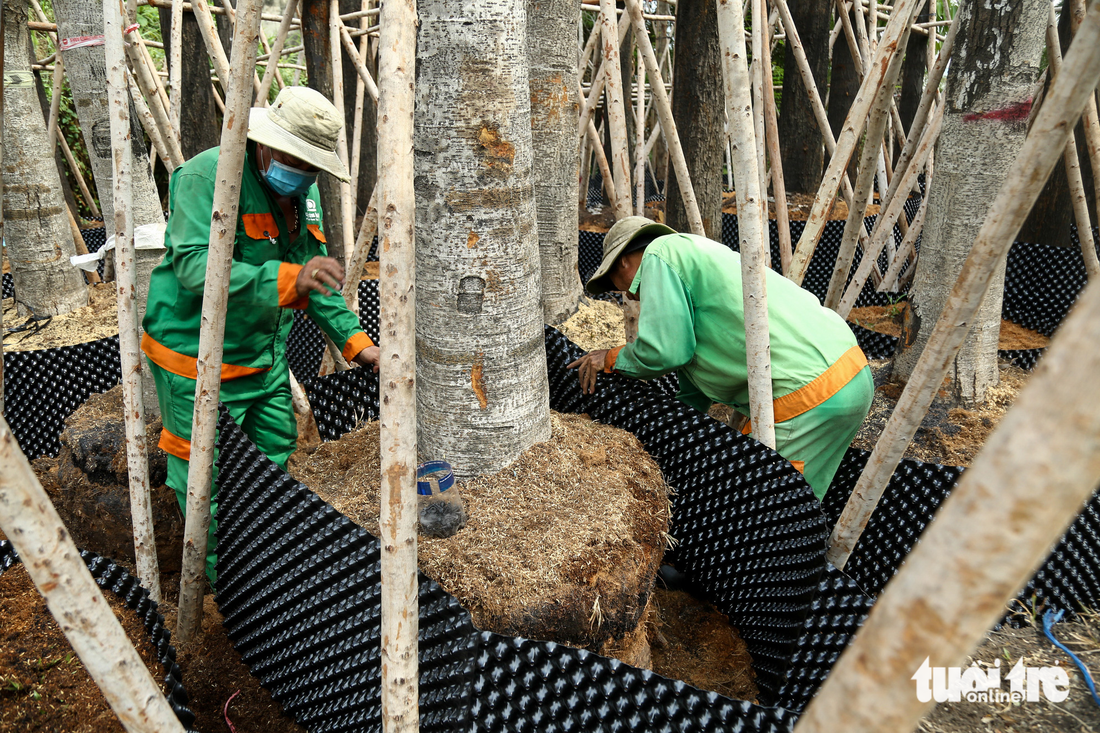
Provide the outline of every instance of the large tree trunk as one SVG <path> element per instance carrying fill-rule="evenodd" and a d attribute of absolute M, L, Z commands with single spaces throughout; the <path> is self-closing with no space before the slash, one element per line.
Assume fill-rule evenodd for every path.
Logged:
<path fill-rule="evenodd" d="M 64 52 L 64 62 L 81 128 L 87 147 L 100 202 L 100 209 L 110 232 L 114 220 L 113 197 L 113 164 L 104 45 L 71 48 Z M 130 109 L 132 172 L 132 203 L 130 209 L 135 229 L 143 225 L 164 223 L 163 211 L 149 164 L 149 154 L 144 141 L 144 134 L 136 111 L 131 100 Z M 67 38 L 98 35 L 103 30 L 103 8 L 100 0 L 53 0 L 60 37 Z"/>
<path fill-rule="evenodd" d="M 960 25 L 946 86 L 944 123 L 938 145 L 919 262 L 909 300 L 900 352 L 895 361 L 895 373 L 906 379 L 914 367 L 988 211 L 1024 141 L 1031 94 L 1039 69 L 1049 5 L 1042 0 L 1024 0 L 996 10 L 969 0 L 960 7 Z M 951 382 L 956 400 L 964 404 L 983 402 L 987 389 L 998 382 L 997 354 L 1003 287 L 1004 266 L 1002 262 L 960 353 L 955 359 Z"/>
<path fill-rule="evenodd" d="M 835 137 L 839 134 L 860 87 L 860 61 L 852 57 L 851 50 L 842 31 L 835 41 L 832 56 L 832 67 L 828 99 L 827 114 L 828 121 Z M 850 159 L 848 170 L 849 179 L 854 182 L 857 177 L 861 147 L 857 146 Z M 853 23 L 862 21 L 850 12 L 849 16 Z M 842 22 L 839 17 L 834 21 L 838 24 Z M 783 81 L 786 85 L 787 76 Z"/>
<path fill-rule="evenodd" d="M 333 78 L 331 66 L 331 48 L 329 38 L 329 22 L 330 0 L 302 0 L 300 11 L 305 58 L 308 71 L 308 86 L 321 93 L 329 100 L 333 100 Z M 321 175 L 318 180 L 318 184 L 324 216 L 324 231 L 328 245 L 328 254 L 344 264 L 343 229 L 340 181 L 333 176 Z M 354 79 L 358 72 L 353 69 L 350 76 L 344 66 L 344 76 L 345 90 L 350 86 L 354 94 Z M 348 128 L 348 139 L 351 139 L 351 128 Z"/>
<path fill-rule="evenodd" d="M 1076 248 L 1078 245 L 1071 240 L 1072 225 L 1076 223 L 1064 160 L 1060 158 L 1017 237 L 1019 242 Z M 1083 122 L 1078 122 L 1075 131 L 1075 138 L 1082 177 L 1091 221 L 1096 222 L 1096 211 L 1091 162 L 1088 154 Z M 1071 32 L 1070 23 L 1071 13 L 1065 5 L 1058 22 L 1058 33 L 1063 54 L 1069 49 Z M 1049 90 L 1050 81 L 1048 76 L 1044 86 Z"/>
<path fill-rule="evenodd" d="M 4 234 L 13 275 L 18 317 L 57 315 L 88 305 L 87 291 L 81 272 L 68 261 L 75 251 L 59 175 L 48 140 L 30 67 L 27 7 L 25 0 L 5 0 L 3 7 L 5 27 L 4 34 L 4 119 L 3 130 L 4 164 L 3 189 Z"/>
<path fill-rule="evenodd" d="M 72 174 L 68 170 L 67 162 L 60 146 L 56 143 L 53 147 L 54 151 L 55 164 L 59 172 L 62 194 L 67 205 L 75 216 L 81 211 L 68 177 Z M 46 92 L 43 80 L 44 71 L 37 71 L 35 75 L 35 83 L 37 96 L 44 120 L 48 123 L 51 105 L 51 97 Z"/>
<path fill-rule="evenodd" d="M 783 174 L 787 193 L 815 194 L 820 185 L 824 162 L 824 143 L 793 53 L 785 47 L 783 88 L 778 126 Z M 826 90 L 829 65 L 830 10 L 833 4 L 830 0 L 803 0 L 789 4 L 791 13 L 819 92 L 823 94 Z"/>
<path fill-rule="evenodd" d="M 577 213 L 579 150 L 575 121 L 578 114 L 575 36 L 579 17 L 579 5 L 569 0 L 527 0 L 528 52 L 532 131 L 533 158 L 540 162 L 532 171 L 538 219 L 538 237 L 541 268 L 543 317 L 546 323 L 560 323 L 576 311 L 582 289 L 577 267 L 578 249 Z"/>
<path fill-rule="evenodd" d="M 217 108 L 211 83 L 209 58 L 194 14 L 185 9 L 182 22 L 181 75 L 182 99 L 186 100 L 180 109 L 181 148 L 184 158 L 188 159 L 205 150 L 219 145 L 220 139 L 221 115 Z M 160 8 L 159 15 L 166 59 L 171 59 L 171 9 Z"/>
<path fill-rule="evenodd" d="M 724 100 L 715 2 L 711 0 L 681 0 L 677 3 L 676 58 L 673 84 L 675 91 L 672 102 L 673 114 L 706 234 L 711 239 L 721 241 L 722 167 L 725 161 Z M 690 232 L 688 218 L 675 175 L 670 168 L 666 197 L 667 224 L 677 231 Z"/>
<path fill-rule="evenodd" d="M 418 446 L 422 456 L 450 461 L 457 473 L 466 476 L 494 472 L 506 466 L 533 443 L 549 439 L 550 431 L 535 208 L 531 177 L 532 149 L 524 0 L 486 0 L 475 5 L 461 0 L 430 0 L 419 4 L 415 130 L 417 198 L 416 249 Z"/>

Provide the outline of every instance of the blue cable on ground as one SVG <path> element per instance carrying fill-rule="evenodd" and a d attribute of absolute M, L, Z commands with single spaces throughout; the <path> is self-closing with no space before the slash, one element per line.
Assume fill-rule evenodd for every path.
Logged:
<path fill-rule="evenodd" d="M 1096 703 L 1100 707 L 1100 695 L 1089 671 L 1082 661 L 1071 651 L 1054 637 L 1052 630 L 1052 625 L 1062 620 L 1063 610 L 1054 611 L 1053 609 L 1048 609 L 1043 616 L 1043 632 L 1054 644 L 1068 655 L 1076 664 L 1082 673 L 1086 684 Z"/>

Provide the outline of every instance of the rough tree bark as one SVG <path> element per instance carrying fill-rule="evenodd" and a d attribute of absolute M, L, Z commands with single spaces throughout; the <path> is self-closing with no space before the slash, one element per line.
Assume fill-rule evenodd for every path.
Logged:
<path fill-rule="evenodd" d="M 721 242 L 722 168 L 725 161 L 724 103 L 715 1 L 711 0 L 681 0 L 677 4 L 677 44 L 673 86 L 675 93 L 672 99 L 673 114 L 707 237 Z M 666 220 L 670 227 L 681 232 L 691 231 L 675 174 L 670 168 L 666 196 Z"/>
<path fill-rule="evenodd" d="M 4 233 L 14 281 L 18 317 L 57 315 L 88 305 L 88 295 L 82 275 L 68 260 L 75 252 L 59 175 L 49 143 L 30 67 L 27 3 L 23 0 L 7 0 L 3 3 L 4 23 L 4 108 L 3 141 L 5 154 L 3 184 Z"/>
<path fill-rule="evenodd" d="M 576 136 L 576 119 L 578 112 L 577 66 L 574 41 L 580 12 L 577 4 L 568 0 L 527 0 L 528 50 L 533 157 L 539 164 L 532 171 L 538 220 L 538 238 L 541 267 L 543 320 L 547 323 L 560 323 L 576 311 L 582 289 L 577 268 L 578 248 L 577 216 L 579 149 Z"/>
<path fill-rule="evenodd" d="M 827 115 L 834 137 L 838 136 L 842 128 L 860 87 L 860 61 L 852 57 L 850 48 L 842 33 L 835 42 L 832 57 L 832 66 L 827 107 Z M 848 164 L 848 177 L 855 182 L 860 151 L 858 145 Z M 854 24 L 857 19 L 853 12 L 849 14 Z M 838 17 L 836 23 L 842 22 Z"/>
<path fill-rule="evenodd" d="M 824 142 L 792 51 L 785 48 L 783 86 L 778 127 L 784 178 L 788 193 L 815 194 L 820 184 L 824 162 Z M 819 90 L 826 90 L 829 67 L 830 10 L 833 4 L 828 0 L 805 0 L 790 4 L 791 14 L 807 57 L 814 80 Z"/>
<path fill-rule="evenodd" d="M 899 116 L 907 134 L 911 131 L 912 123 L 915 117 L 922 97 L 925 74 L 928 66 L 927 57 L 928 35 L 912 32 L 907 42 L 900 83 L 900 96 L 897 103 Z M 917 16 L 917 23 L 929 22 L 929 11 L 926 6 Z M 896 164 L 898 157 L 901 153 L 901 149 L 895 149 L 895 156 L 892 162 Z"/>
<path fill-rule="evenodd" d="M 188 159 L 207 149 L 217 146 L 220 140 L 221 115 L 216 104 L 210 80 L 210 67 L 204 43 L 194 13 L 185 10 L 182 23 L 181 74 L 182 97 L 187 102 L 180 107 L 181 147 L 184 157 Z M 171 10 L 161 8 L 159 13 L 166 58 L 171 59 Z"/>
<path fill-rule="evenodd" d="M 535 206 L 531 180 L 532 150 L 524 0 L 489 0 L 473 5 L 462 0 L 430 0 L 419 4 L 415 130 L 417 202 L 416 290 L 418 442 L 421 455 L 449 461 L 460 476 L 497 472 L 532 444 L 550 437 L 548 389 L 545 367 Z"/>
<path fill-rule="evenodd" d="M 64 51 L 64 62 L 84 139 L 88 142 L 88 152 L 100 202 L 100 209 L 109 230 L 114 220 L 113 205 L 113 165 L 104 45 L 77 47 Z M 149 154 L 144 141 L 144 134 L 136 111 L 130 101 L 132 203 L 130 208 L 134 228 L 153 223 L 164 224 L 163 212 L 149 163 Z M 59 36 L 64 39 L 101 34 L 103 29 L 103 9 L 100 0 L 54 0 Z"/>
<path fill-rule="evenodd" d="M 894 372 L 905 380 L 913 370 L 987 212 L 1024 141 L 1032 89 L 1038 75 L 1049 6 L 1041 0 L 1027 0 L 995 10 L 969 0 L 960 7 L 960 26 L 944 95 L 945 115 L 935 160 L 936 176 L 932 182 L 919 262 L 910 297 Z M 955 399 L 964 404 L 981 403 L 989 387 L 998 383 L 997 351 L 1003 290 L 1004 265 L 1003 261 L 949 375 Z"/>

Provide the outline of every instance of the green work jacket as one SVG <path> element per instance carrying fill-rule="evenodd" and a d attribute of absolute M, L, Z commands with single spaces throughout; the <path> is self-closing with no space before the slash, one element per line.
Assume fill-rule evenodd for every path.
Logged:
<path fill-rule="evenodd" d="M 372 343 L 340 294 L 322 295 L 314 291 L 300 299 L 294 286 L 301 266 L 314 256 L 327 256 L 318 189 L 315 184 L 299 201 L 300 234 L 292 242 L 284 215 L 256 169 L 255 143 L 249 143 L 242 178 L 225 324 L 222 381 L 267 370 L 285 360 L 286 341 L 293 322 L 292 309 L 302 309 L 326 332 L 349 360 Z M 165 236 L 166 256 L 151 274 L 142 348 L 153 363 L 181 376 L 195 378 L 201 316 L 219 149 L 214 147 L 192 158 L 173 172 L 169 186 L 169 217 Z M 346 286 L 357 287 L 358 277 Z"/>
<path fill-rule="evenodd" d="M 696 235 L 672 234 L 656 238 L 646 249 L 629 291 L 641 297 L 637 339 L 608 356 L 608 368 L 633 378 L 648 379 L 674 371 L 679 372 L 680 400 L 705 412 L 713 402 L 725 403 L 745 415 L 749 413 L 748 384 L 740 254 L 721 244 Z M 821 306 L 815 296 L 769 268 L 766 275 L 772 385 L 777 422 L 796 416 L 828 399 L 867 363 L 849 327 L 837 313 Z"/>

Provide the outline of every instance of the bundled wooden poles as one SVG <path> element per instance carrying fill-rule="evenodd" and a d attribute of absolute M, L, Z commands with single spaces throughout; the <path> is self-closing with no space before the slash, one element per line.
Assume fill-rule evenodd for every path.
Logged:
<path fill-rule="evenodd" d="M 1068 135 L 1100 79 L 1100 14 L 1090 14 L 1085 20 L 1038 115 L 1020 153 L 989 212 L 927 344 L 833 532 L 827 557 L 835 566 L 843 568 L 889 480 L 946 375 L 967 334 L 993 276 L 1068 141 Z"/>
<path fill-rule="evenodd" d="M 184 647 L 195 639 L 202 617 L 202 597 L 206 586 L 205 567 L 210 519 L 210 498 L 227 299 L 230 270 L 235 239 L 240 182 L 243 170 L 252 88 L 250 82 L 255 66 L 255 47 L 260 18 L 261 0 L 241 0 L 238 6 L 233 43 L 233 73 L 229 78 L 213 202 L 209 248 L 203 298 L 202 324 L 197 361 L 197 379 L 186 505 L 187 510 L 177 632 L 178 643 Z"/>
<path fill-rule="evenodd" d="M 413 118 L 417 17 L 415 0 L 385 0 L 380 11 L 378 148 L 389 153 L 380 159 L 378 184 L 380 274 L 380 389 L 381 508 L 380 512 L 382 591 L 381 622 L 382 654 L 382 716 L 385 733 L 401 733 L 418 731 L 418 661 L 417 502 L 416 496 L 417 434 L 415 379 L 415 212 L 413 142 Z"/>

